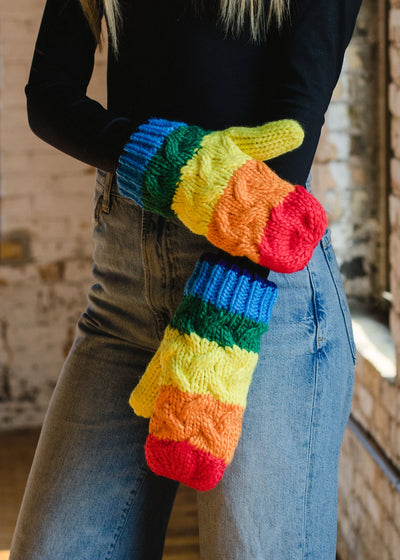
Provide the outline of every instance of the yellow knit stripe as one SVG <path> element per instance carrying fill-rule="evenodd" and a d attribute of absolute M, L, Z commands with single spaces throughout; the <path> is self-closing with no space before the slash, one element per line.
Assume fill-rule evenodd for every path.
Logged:
<path fill-rule="evenodd" d="M 138 384 L 132 392 L 130 396 L 129 403 L 137 415 L 147 418 L 150 418 L 154 412 L 154 408 L 158 393 L 161 375 L 161 370 L 160 357 L 161 351 L 159 347 L 149 364 L 144 374 L 141 378 Z"/>
<path fill-rule="evenodd" d="M 206 236 L 215 206 L 225 189 L 234 171 L 251 158 L 239 149 L 230 138 L 221 131 L 217 131 L 204 136 L 199 149 L 181 170 L 181 178 L 173 199 L 172 208 L 186 226 L 195 233 Z"/>
<path fill-rule="evenodd" d="M 258 127 L 231 127 L 225 131 L 242 151 L 255 159 L 262 161 L 271 159 L 288 152 L 298 147 L 302 144 L 304 137 L 304 132 L 300 124 L 293 120 L 289 119 L 282 119 L 282 120 L 270 122 Z"/>
<path fill-rule="evenodd" d="M 258 360 L 258 354 L 242 349 L 237 346 L 229 347 L 221 347 L 216 342 L 200 337 L 195 333 L 183 334 L 168 326 L 165 332 L 160 348 L 160 358 L 161 374 L 160 385 L 171 385 L 177 387 L 180 391 L 212 396 L 222 402 L 246 406 L 246 399 L 252 376 Z"/>

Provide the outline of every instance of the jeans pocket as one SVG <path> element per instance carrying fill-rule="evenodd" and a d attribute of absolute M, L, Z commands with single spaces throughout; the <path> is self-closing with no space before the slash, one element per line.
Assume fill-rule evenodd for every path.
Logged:
<path fill-rule="evenodd" d="M 334 283 L 343 317 L 346 329 L 348 339 L 354 363 L 356 359 L 356 347 L 353 334 L 352 324 L 350 312 L 338 264 L 331 241 L 330 231 L 328 228 L 321 242 L 321 245 Z"/>

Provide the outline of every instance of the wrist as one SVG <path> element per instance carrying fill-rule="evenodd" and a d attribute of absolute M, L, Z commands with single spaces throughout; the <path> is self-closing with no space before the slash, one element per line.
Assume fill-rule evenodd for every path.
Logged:
<path fill-rule="evenodd" d="M 120 156 L 117 169 L 117 181 L 120 193 L 135 201 L 138 205 L 145 209 L 162 215 L 168 218 L 176 216 L 171 207 L 177 184 L 180 179 L 180 169 L 198 148 L 203 137 L 206 133 L 201 128 L 180 122 L 152 118 L 142 125 L 131 135 Z"/>
<path fill-rule="evenodd" d="M 251 352 L 258 353 L 261 335 L 267 331 L 272 309 L 277 296 L 277 288 L 275 284 L 235 263 L 212 254 L 205 254 L 199 260 L 191 277 L 185 286 L 184 297 L 175 314 L 170 326 L 185 334 L 195 333 L 202 338 L 215 341 L 221 346 L 236 346 Z"/>

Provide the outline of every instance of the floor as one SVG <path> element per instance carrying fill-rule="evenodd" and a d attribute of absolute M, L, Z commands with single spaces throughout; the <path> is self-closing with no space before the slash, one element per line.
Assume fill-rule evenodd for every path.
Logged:
<path fill-rule="evenodd" d="M 25 485 L 39 434 L 38 430 L 22 430 L 14 432 L 0 433 L 0 560 L 8 560 L 8 551 Z M 199 560 L 196 498 L 194 491 L 185 486 L 181 485 L 175 502 L 168 529 L 165 546 L 163 560 Z"/>

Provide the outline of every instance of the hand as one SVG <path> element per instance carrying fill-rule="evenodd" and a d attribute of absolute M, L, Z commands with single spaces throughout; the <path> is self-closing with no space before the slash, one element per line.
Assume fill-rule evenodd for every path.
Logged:
<path fill-rule="evenodd" d="M 299 124 L 291 120 L 281 120 L 258 127 L 232 127 L 222 131 L 208 132 L 198 127 L 159 119 L 150 119 L 132 135 L 120 158 L 117 173 L 117 180 L 120 192 L 135 201 L 145 209 L 169 217 L 178 217 L 192 232 L 206 236 L 211 243 L 234 256 L 244 256 L 261 265 L 278 272 L 294 272 L 305 267 L 326 228 L 326 215 L 318 201 L 301 186 L 294 186 L 280 178 L 261 160 L 267 160 L 292 150 L 302 143 L 304 134 Z"/>
<path fill-rule="evenodd" d="M 258 358 L 261 335 L 265 333 L 277 294 L 275 284 L 215 255 L 204 255 L 198 262 L 194 272 L 186 285 L 183 299 L 166 331 L 160 346 L 139 384 L 132 393 L 130 403 L 136 413 L 151 417 L 145 451 L 148 465 L 157 474 L 177 480 L 199 490 L 208 490 L 217 484 L 234 454 L 240 435 L 247 394 Z"/>

